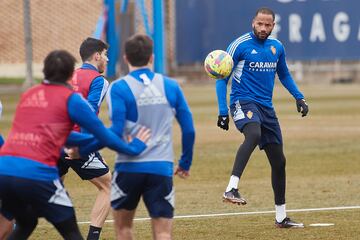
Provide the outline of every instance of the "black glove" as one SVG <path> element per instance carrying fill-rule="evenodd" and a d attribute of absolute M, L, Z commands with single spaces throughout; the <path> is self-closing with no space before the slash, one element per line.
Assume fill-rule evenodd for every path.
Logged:
<path fill-rule="evenodd" d="M 302 117 L 305 117 L 308 113 L 309 109 L 307 104 L 305 100 L 306 99 L 297 99 L 296 102 L 297 107 L 297 111 L 302 113 Z"/>
<path fill-rule="evenodd" d="M 218 116 L 217 126 L 227 131 L 229 128 L 229 116 L 227 115 L 223 116 Z"/>

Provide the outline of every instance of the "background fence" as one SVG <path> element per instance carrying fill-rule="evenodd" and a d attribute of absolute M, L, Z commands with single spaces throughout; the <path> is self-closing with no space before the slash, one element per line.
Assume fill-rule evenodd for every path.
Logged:
<path fill-rule="evenodd" d="M 30 2 L 33 50 L 33 59 L 34 73 L 41 76 L 41 63 L 48 52 L 55 49 L 65 49 L 71 52 L 80 61 L 78 50 L 81 43 L 85 38 L 91 35 L 95 28 L 96 23 L 103 9 L 103 0 L 31 0 Z M 0 37 L 0 75 L 5 76 L 25 76 L 25 54 L 24 31 L 23 4 L 23 0 L 1 0 L 0 3 Z"/>
<path fill-rule="evenodd" d="M 264 5 L 268 6 L 274 9 L 276 13 L 276 27 L 273 32 L 275 36 L 283 42 L 286 48 L 290 68 L 296 80 L 306 82 L 347 82 L 360 81 L 360 32 L 359 28 L 360 16 L 356 12 L 360 7 L 360 1 L 342 0 L 273 0 L 269 1 L 259 0 L 250 1 L 242 0 L 164 0 L 164 19 L 166 60 L 167 72 L 171 75 L 184 76 L 189 80 L 203 80 L 207 79 L 203 72 L 202 62 L 208 52 L 214 49 L 225 49 L 229 43 L 240 35 L 251 30 L 251 20 L 257 8 Z M 49 51 L 59 48 L 66 49 L 75 55 L 79 62 L 78 48 L 83 39 L 92 35 L 95 30 L 99 17 L 105 13 L 104 0 L 30 0 L 34 76 L 41 77 L 42 60 Z M 0 31 L 0 76 L 25 76 L 25 57 L 23 0 L 0 0 L 0 23 L 2 27 Z M 115 0 L 116 17 L 121 35 L 123 39 L 133 33 L 148 33 L 153 31 L 153 0 L 129 0 L 129 7 L 124 18 L 120 12 L 121 6 L 125 0 Z M 120 61 L 117 66 L 117 74 L 122 74 L 125 70 Z"/>

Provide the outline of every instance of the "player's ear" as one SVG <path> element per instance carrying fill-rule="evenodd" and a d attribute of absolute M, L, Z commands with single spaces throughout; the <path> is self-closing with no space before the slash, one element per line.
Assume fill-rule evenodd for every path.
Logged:
<path fill-rule="evenodd" d="M 126 55 L 123 55 L 123 59 L 125 64 L 129 64 L 128 60 L 127 59 Z"/>
<path fill-rule="evenodd" d="M 95 52 L 97 53 L 94 53 L 93 58 L 95 61 L 99 61 L 101 57 L 101 56 L 99 52 Z"/>
<path fill-rule="evenodd" d="M 154 54 L 152 54 L 149 59 L 149 64 L 153 64 L 154 60 Z"/>
<path fill-rule="evenodd" d="M 154 63 L 153 65 L 154 61 L 154 57 L 155 58 L 154 54 L 152 54 L 149 59 L 148 65 L 151 70 L 154 70 Z"/>

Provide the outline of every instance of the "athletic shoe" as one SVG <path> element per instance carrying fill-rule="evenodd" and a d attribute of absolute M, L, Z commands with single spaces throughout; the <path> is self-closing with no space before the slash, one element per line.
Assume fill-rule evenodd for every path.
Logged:
<path fill-rule="evenodd" d="M 275 219 L 275 226 L 278 228 L 304 228 L 304 224 L 302 223 L 297 223 L 291 220 L 291 219 L 287 217 L 281 222 L 277 222 Z"/>
<path fill-rule="evenodd" d="M 223 196 L 223 200 L 224 202 L 228 202 L 240 205 L 245 205 L 247 203 L 245 199 L 241 197 L 239 192 L 238 189 L 233 188 L 229 191 L 224 193 Z"/>

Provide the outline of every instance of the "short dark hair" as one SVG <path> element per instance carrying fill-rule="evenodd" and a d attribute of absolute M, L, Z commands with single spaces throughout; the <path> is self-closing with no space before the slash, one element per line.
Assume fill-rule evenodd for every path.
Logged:
<path fill-rule="evenodd" d="M 82 61 L 84 62 L 90 59 L 90 58 L 93 54 L 97 52 L 101 53 L 104 50 L 109 48 L 109 45 L 101 40 L 89 37 L 90 38 L 85 39 L 80 46 L 80 50 L 79 50 Z"/>
<path fill-rule="evenodd" d="M 255 15 L 254 18 L 260 13 L 265 14 L 272 15 L 274 22 L 275 20 L 275 15 L 274 11 L 267 7 L 262 7 L 257 10 Z"/>
<path fill-rule="evenodd" d="M 144 66 L 148 64 L 151 56 L 153 52 L 153 43 L 152 39 L 148 36 L 143 34 L 136 34 L 126 40 L 125 45 L 125 54 L 128 61 L 132 66 Z"/>
<path fill-rule="evenodd" d="M 44 66 L 43 71 L 45 79 L 49 81 L 54 82 L 64 83 L 68 80 L 70 79 L 73 74 L 75 67 L 76 60 L 74 56 L 68 52 L 64 50 L 54 50 L 47 55 L 44 61 Z"/>

